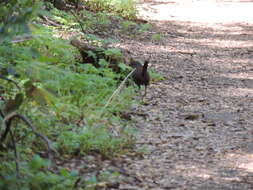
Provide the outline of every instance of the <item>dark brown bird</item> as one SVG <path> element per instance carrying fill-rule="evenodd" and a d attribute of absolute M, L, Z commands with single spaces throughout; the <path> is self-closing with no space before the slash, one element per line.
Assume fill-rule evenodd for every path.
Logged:
<path fill-rule="evenodd" d="M 130 61 L 130 66 L 133 68 L 135 68 L 135 70 L 132 75 L 133 79 L 135 83 L 139 88 L 140 90 L 141 85 L 144 85 L 145 87 L 145 92 L 144 97 L 146 94 L 147 86 L 148 86 L 150 82 L 150 78 L 149 74 L 147 70 L 149 61 L 147 59 L 144 63 L 144 65 L 143 65 L 139 62 L 132 59 Z"/>

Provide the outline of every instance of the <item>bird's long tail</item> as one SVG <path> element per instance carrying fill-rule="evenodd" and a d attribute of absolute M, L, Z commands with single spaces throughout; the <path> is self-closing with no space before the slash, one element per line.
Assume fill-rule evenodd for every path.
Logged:
<path fill-rule="evenodd" d="M 149 61 L 147 59 L 144 63 L 142 71 L 142 76 L 146 75 L 144 74 L 148 72 L 147 71 Z"/>

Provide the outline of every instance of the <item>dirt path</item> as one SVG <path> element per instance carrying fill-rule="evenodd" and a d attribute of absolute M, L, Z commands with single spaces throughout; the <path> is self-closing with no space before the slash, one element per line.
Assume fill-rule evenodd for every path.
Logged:
<path fill-rule="evenodd" d="M 144 18 L 157 21 L 153 21 L 161 32 L 162 39 L 158 44 L 149 40 L 135 41 L 130 41 L 122 45 L 144 58 L 152 55 L 152 67 L 167 78 L 162 82 L 152 84 L 145 100 L 149 103 L 140 107 L 135 111 L 144 113 L 145 117 L 141 116 L 134 116 L 140 131 L 138 141 L 138 148 L 144 148 L 147 152 L 143 157 L 128 162 L 123 166 L 129 173 L 137 177 L 130 182 L 123 183 L 116 189 L 138 189 L 153 190 L 173 189 L 224 190 L 229 189 L 248 190 L 253 189 L 253 144 L 252 140 L 253 128 L 253 20 L 253 2 L 247 1 L 206 1 L 202 0 L 180 1 L 150 0 L 142 5 L 141 12 Z"/>

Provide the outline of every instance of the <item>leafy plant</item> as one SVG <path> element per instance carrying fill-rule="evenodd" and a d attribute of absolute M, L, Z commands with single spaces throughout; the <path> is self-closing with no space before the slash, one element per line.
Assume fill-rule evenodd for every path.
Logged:
<path fill-rule="evenodd" d="M 104 1 L 98 0 L 84 0 L 85 6 L 94 11 L 104 11 L 111 12 L 115 14 L 119 15 L 125 18 L 131 19 L 135 19 L 137 14 L 136 5 L 136 4 L 135 0 L 102 0 Z"/>
<path fill-rule="evenodd" d="M 151 69 L 150 71 L 150 75 L 153 82 L 162 81 L 160 80 L 165 80 L 165 77 L 155 71 Z"/>
<path fill-rule="evenodd" d="M 122 27 L 124 31 L 128 30 L 131 26 L 135 26 L 136 24 L 134 22 L 130 21 L 123 21 L 121 24 Z"/>
<path fill-rule="evenodd" d="M 84 154 L 94 151 L 98 152 L 108 157 L 112 157 L 123 152 L 125 147 L 130 148 L 134 144 L 133 132 L 128 124 L 120 118 L 119 113 L 128 108 L 132 101 L 132 97 L 135 92 L 133 87 L 124 88 L 111 104 L 101 113 L 109 98 L 118 86 L 118 79 L 124 77 L 129 68 L 122 62 L 120 50 L 115 48 L 102 50 L 109 60 L 99 59 L 100 68 L 96 68 L 89 64 L 81 64 L 77 58 L 80 53 L 64 39 L 60 38 L 61 34 L 68 29 L 73 29 L 76 25 L 73 15 L 67 12 L 57 10 L 51 6 L 51 11 L 47 12 L 46 16 L 56 22 L 63 25 L 63 27 L 52 27 L 40 23 L 42 19 L 37 17 L 41 6 L 40 1 L 26 0 L 12 0 L 0 5 L 1 32 L 0 61 L 0 75 L 16 83 L 11 83 L 0 79 L 0 111 L 5 110 L 4 106 L 9 105 L 14 102 L 10 108 L 15 111 L 28 117 L 36 126 L 37 130 L 54 141 L 53 146 L 63 155 L 72 156 L 77 153 Z M 61 168 L 56 172 L 49 171 L 47 168 L 50 163 L 38 155 L 39 153 L 43 155 L 45 147 L 39 139 L 33 134 L 24 132 L 27 126 L 15 120 L 13 128 L 17 149 L 20 154 L 20 178 L 17 178 L 13 154 L 0 146 L 0 189 L 12 190 L 19 189 L 72 189 L 78 177 L 78 173 Z M 123 11 L 126 1 L 96 1 L 95 8 L 105 7 L 109 5 L 108 10 L 115 9 L 118 13 L 131 16 L 130 12 Z M 89 23 L 84 20 L 85 28 L 102 28 L 110 24 L 108 17 L 105 13 L 99 13 L 97 18 L 90 18 Z M 108 41 L 103 40 L 94 35 L 87 34 L 83 37 L 89 43 L 101 46 Z M 121 69 L 122 73 L 114 73 L 109 67 L 109 62 L 112 58 Z M 23 36 L 27 34 L 33 36 L 27 40 L 22 40 L 17 43 L 11 43 L 18 35 Z M 95 184 L 99 181 L 93 177 L 89 180 Z M 6 138 L 6 145 L 10 145 L 10 138 Z M 0 113 L 0 126 L 3 121 L 3 117 Z"/>
<path fill-rule="evenodd" d="M 145 32 L 146 32 L 151 29 L 151 25 L 149 24 L 141 24 L 139 28 L 139 32 L 142 32 L 140 33 Z"/>
<path fill-rule="evenodd" d="M 104 52 L 106 56 L 107 56 L 111 59 L 118 60 L 120 59 L 122 55 L 120 50 L 116 48 L 111 48 L 104 51 Z"/>
<path fill-rule="evenodd" d="M 156 41 L 160 41 L 161 39 L 161 35 L 159 34 L 154 34 L 151 36 L 152 40 Z"/>
<path fill-rule="evenodd" d="M 29 21 L 31 21 L 35 16 L 38 12 L 41 5 L 42 4 L 37 1 L 35 3 L 31 0 L 13 0 L 7 2 L 0 6 L 0 40 L 1 38 L 0 44 L 4 40 L 10 40 L 14 37 L 18 35 L 24 35 L 24 34 L 28 35 L 31 33 L 29 25 Z"/>
<path fill-rule="evenodd" d="M 77 179 L 77 174 L 72 171 L 70 172 L 65 169 L 60 169 L 58 174 L 45 170 L 49 163 L 48 161 L 43 159 L 38 155 L 34 155 L 30 162 L 31 163 L 25 162 L 21 163 L 22 167 L 20 173 L 21 171 L 22 179 L 16 179 L 14 168 L 13 164 L 6 162 L 1 162 L 0 184 L 0 188 L 6 190 L 27 189 L 36 189 L 40 190 L 49 189 L 59 190 L 63 188 L 71 190 L 74 186 L 74 184 Z"/>

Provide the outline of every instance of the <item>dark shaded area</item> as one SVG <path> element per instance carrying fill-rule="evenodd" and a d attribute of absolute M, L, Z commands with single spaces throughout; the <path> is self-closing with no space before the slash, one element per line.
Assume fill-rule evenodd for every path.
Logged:
<path fill-rule="evenodd" d="M 92 46 L 88 44 L 81 41 L 75 40 L 71 40 L 71 45 L 72 45 L 78 49 L 82 58 L 82 63 L 85 64 L 91 64 L 95 67 L 98 68 L 102 66 L 98 63 L 102 59 L 106 60 L 109 64 L 109 68 L 111 68 L 114 72 L 119 73 L 121 70 L 119 66 L 119 63 L 124 62 L 126 62 L 126 58 L 124 58 L 128 55 L 117 56 L 117 57 L 112 54 L 113 55 L 106 55 L 106 50 L 110 49 L 107 47 L 100 47 Z"/>

